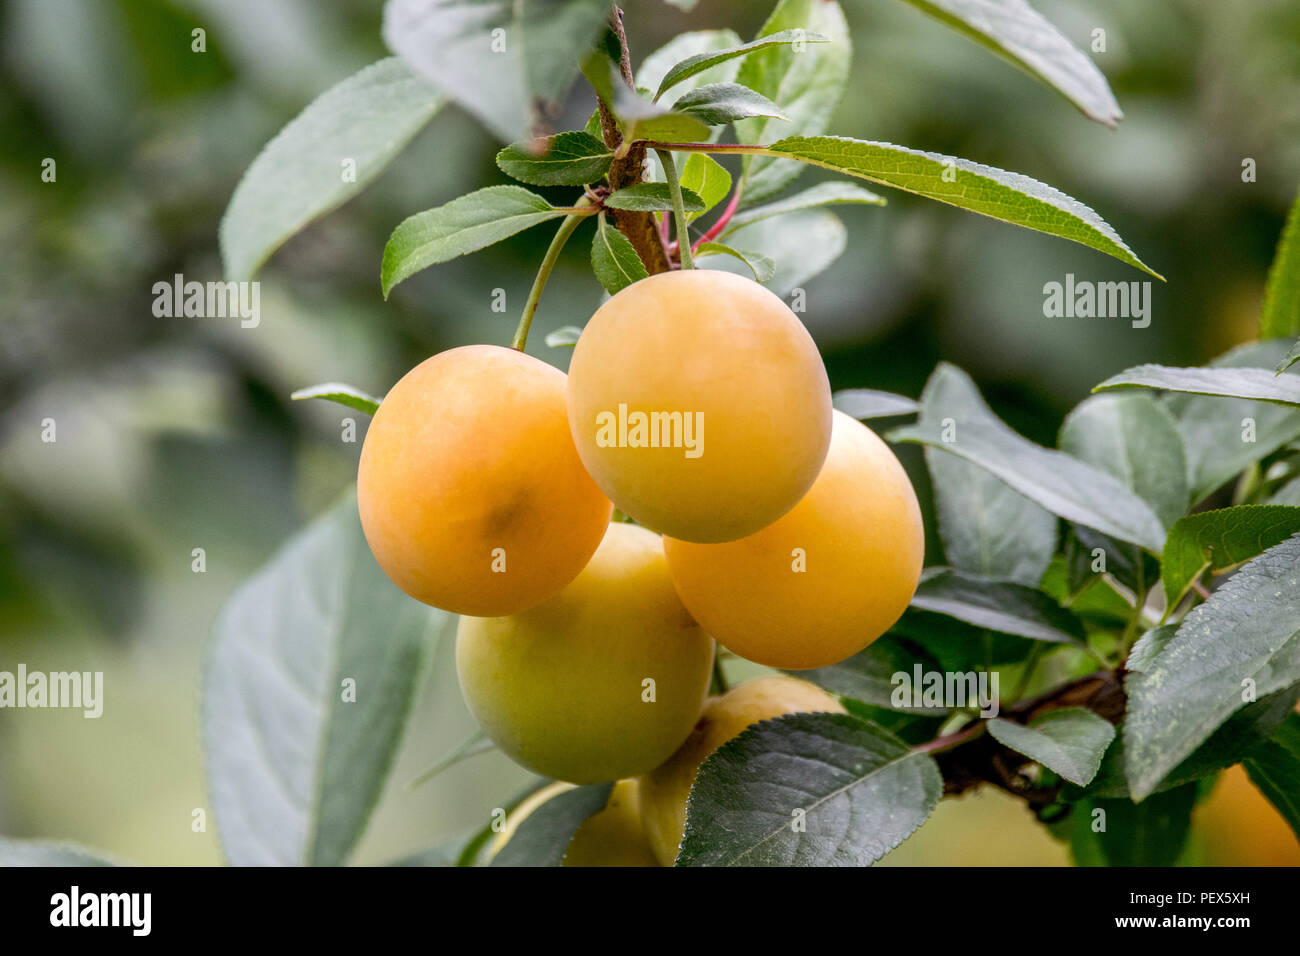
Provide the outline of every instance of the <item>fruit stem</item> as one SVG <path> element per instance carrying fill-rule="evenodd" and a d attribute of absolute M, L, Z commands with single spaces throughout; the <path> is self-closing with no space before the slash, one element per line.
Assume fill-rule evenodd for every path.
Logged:
<path fill-rule="evenodd" d="M 512 342 L 511 347 L 522 352 L 525 348 L 532 320 L 538 306 L 542 292 L 565 244 L 580 223 L 591 214 L 595 212 L 595 208 L 583 208 L 591 205 L 590 199 L 584 196 L 575 203 L 574 211 L 563 219 L 545 255 L 531 288 Z"/>
<path fill-rule="evenodd" d="M 713 672 L 711 693 L 718 694 L 723 694 L 728 692 L 729 686 L 721 666 L 720 655 L 715 651 L 713 666 Z"/>
<path fill-rule="evenodd" d="M 694 264 L 690 244 L 686 217 L 680 184 L 674 160 L 670 151 L 663 149 L 655 149 L 663 167 L 673 206 L 676 228 L 676 235 L 681 267 L 684 270 L 694 269 Z"/>

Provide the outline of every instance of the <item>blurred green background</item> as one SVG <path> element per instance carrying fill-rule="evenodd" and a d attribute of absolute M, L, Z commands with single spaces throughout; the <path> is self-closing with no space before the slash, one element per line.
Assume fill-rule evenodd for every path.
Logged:
<path fill-rule="evenodd" d="M 159 279 L 218 279 L 217 224 L 237 179 L 265 141 L 318 93 L 385 53 L 379 35 L 380 0 L 7 0 L 0 22 L 0 538 L 0 669 L 105 671 L 106 706 L 98 721 L 56 710 L 0 712 L 0 834 L 71 838 L 143 864 L 218 863 L 215 825 L 192 833 L 191 811 L 206 805 L 195 696 L 204 644 L 215 612 L 237 583 L 353 479 L 360 444 L 341 441 L 341 420 L 366 417 L 326 403 L 290 404 L 292 389 L 337 379 L 381 395 L 406 369 L 433 352 L 469 342 L 507 343 L 549 234 L 541 229 L 415 277 L 383 303 L 377 278 L 384 240 L 402 217 L 503 179 L 492 162 L 498 144 L 455 108 L 448 108 L 361 198 L 291 240 L 262 274 L 261 325 L 251 330 L 229 319 L 154 318 L 151 287 Z M 1120 320 L 1043 318 L 1041 286 L 1068 273 L 1100 281 L 1145 277 L 1087 249 L 891 191 L 887 208 L 843 207 L 849 245 L 840 260 L 807 285 L 806 321 L 824 352 L 834 387 L 869 386 L 915 395 L 940 357 L 969 369 L 1003 417 L 1034 440 L 1051 444 L 1064 413 L 1099 380 L 1139 361 L 1197 364 L 1254 335 L 1266 269 L 1300 174 L 1300 5 L 1291 0 L 1219 1 L 1041 0 L 1035 5 L 1085 49 L 1095 27 L 1106 29 L 1107 52 L 1095 55 L 1127 115 L 1117 132 L 1087 121 L 1050 90 L 895 0 L 848 0 L 855 41 L 854 76 L 832 132 L 954 154 L 1042 179 L 1096 208 L 1169 283 L 1154 287 L 1154 322 L 1141 331 Z M 404 784 L 470 732 L 445 640 L 419 702 L 391 783 L 357 855 L 360 862 L 384 861 L 479 826 L 527 777 L 497 754 L 473 758 L 414 791 Z M 1011 799 L 987 793 L 945 803 L 886 863 L 1062 864 L 1067 854 Z M 1300 863 L 1295 838 L 1235 770 L 1197 811 L 1191 859 L 1208 863 Z M 683 29 L 730 26 L 752 36 L 769 4 L 702 1 L 691 15 L 654 0 L 626 4 L 634 62 Z M 601 300 L 581 240 L 570 244 L 542 302 L 529 350 L 563 367 L 569 353 L 543 345 L 546 331 L 585 320 Z M 567 108 L 568 129 L 582 125 L 592 104 L 577 94 Z M 207 52 L 190 52 L 193 28 L 207 30 Z M 56 419 L 58 442 L 41 442 L 43 419 Z M 900 452 L 922 490 L 919 454 Z M 57 182 L 41 182 L 44 158 L 57 160 Z M 190 570 L 195 547 L 206 549 L 206 573 Z M 491 311 L 495 288 L 505 289 L 508 312 Z M 1243 159 L 1256 161 L 1257 182 L 1242 182 Z"/>

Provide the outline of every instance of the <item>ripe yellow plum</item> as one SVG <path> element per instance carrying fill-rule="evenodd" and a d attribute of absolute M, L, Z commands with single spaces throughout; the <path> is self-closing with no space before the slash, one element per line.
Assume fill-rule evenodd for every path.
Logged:
<path fill-rule="evenodd" d="M 775 676 L 752 679 L 719 696 L 710 698 L 693 732 L 667 762 L 639 780 L 642 818 L 645 830 L 656 857 L 662 865 L 672 866 L 684 834 L 688 796 L 700 766 L 710 754 L 754 723 L 792 713 L 819 712 L 845 713 L 844 709 L 835 697 L 813 684 L 793 678 Z"/>
<path fill-rule="evenodd" d="M 636 780 L 626 779 L 615 784 L 605 808 L 591 816 L 578 828 L 568 846 L 563 862 L 564 867 L 651 867 L 659 865 L 646 836 L 641 822 L 639 790 Z M 523 821 L 540 805 L 576 785 L 558 781 L 543 788 L 524 801 L 508 816 L 504 828 L 494 839 L 489 851 L 489 860 L 507 844 Z"/>
<path fill-rule="evenodd" d="M 819 476 L 804 498 L 783 517 L 752 535 L 731 543 L 701 544 L 665 538 L 665 549 L 674 583 L 687 609 L 720 644 L 750 661 L 782 669 L 805 669 L 832 665 L 862 650 L 896 622 L 912 599 L 923 566 L 924 538 L 921 514 L 913 487 L 893 452 L 869 428 L 837 410 L 829 453 Z"/>
<path fill-rule="evenodd" d="M 358 505 L 365 535 L 378 564 L 403 591 L 428 604 L 461 614 L 502 615 L 531 607 L 555 595 L 579 573 L 597 548 L 610 517 L 611 505 L 582 467 L 567 426 L 564 373 L 514 349 L 479 345 L 453 349 L 431 357 L 407 373 L 381 402 L 364 441 L 358 473 Z"/>
<path fill-rule="evenodd" d="M 831 431 L 831 400 L 827 375 L 816 346 L 801 322 L 780 298 L 753 281 L 721 271 L 689 270 L 652 275 L 621 290 L 598 309 L 580 336 L 569 367 L 568 416 L 578 452 L 595 481 L 616 506 L 650 528 L 683 540 L 702 542 L 729 541 L 753 533 L 786 513 L 811 486 L 825 458 Z"/>
<path fill-rule="evenodd" d="M 668 757 L 687 736 L 699 715 L 710 677 L 714 644 L 680 603 L 669 577 L 660 536 L 630 523 L 612 523 L 589 565 L 555 597 L 530 610 L 503 617 L 461 617 L 457 639 L 457 668 L 466 703 L 486 734 L 512 759 L 538 774 L 575 783 L 610 781 L 647 772 Z"/>

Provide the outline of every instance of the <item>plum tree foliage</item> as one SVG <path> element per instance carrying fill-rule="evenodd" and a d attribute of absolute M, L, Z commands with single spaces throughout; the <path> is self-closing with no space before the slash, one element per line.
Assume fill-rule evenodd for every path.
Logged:
<path fill-rule="evenodd" d="M 387 1 L 383 36 L 393 54 L 325 92 L 267 146 L 236 189 L 220 233 L 228 279 L 247 279 L 291 235 L 360 191 L 451 101 L 497 136 L 503 180 L 397 222 L 382 255 L 379 294 L 428 268 L 545 224 L 555 231 L 510 343 L 451 350 L 419 364 L 380 399 L 336 382 L 301 391 L 375 413 L 363 451 L 357 487 L 237 591 L 216 624 L 203 684 L 209 792 L 230 863 L 345 863 L 390 773 L 431 640 L 459 615 L 456 662 L 467 704 L 484 730 L 435 767 L 498 749 L 551 782 L 504 806 L 452 848 L 420 857 L 473 865 L 657 862 L 681 865 L 871 864 L 923 825 L 940 797 L 993 786 L 1014 795 L 1085 863 L 1132 859 L 1122 821 L 1163 814 L 1144 859 L 1177 859 L 1188 830 L 1190 786 L 1240 762 L 1299 833 L 1300 715 L 1300 390 L 1300 263 L 1293 210 L 1270 279 L 1261 339 L 1196 370 L 1147 365 L 1117 373 L 1069 415 L 1057 449 L 1034 444 L 1004 424 L 961 370 L 941 362 L 919 399 L 860 389 L 832 395 L 818 350 L 787 302 L 838 254 L 822 240 L 836 204 L 882 205 L 883 197 L 840 176 L 906 192 L 1079 244 L 1159 278 L 1096 211 L 1052 186 L 959 157 L 828 133 L 836 104 L 851 83 L 849 28 L 835 0 L 781 0 L 748 43 L 728 29 L 692 30 L 636 62 L 620 11 L 601 0 L 497 3 Z M 1027 4 L 913 3 L 1026 71 L 1094 121 L 1112 127 L 1123 114 L 1092 60 Z M 612 296 L 586 324 L 547 341 L 576 347 L 568 376 L 523 352 L 551 271 L 579 232 L 590 242 L 593 279 Z M 917 493 L 886 442 L 923 445 L 942 561 L 926 568 Z M 788 671 L 726 690 L 734 655 Z M 562 102 L 582 101 L 591 118 L 581 130 L 552 127 Z M 1122 824 L 1100 833 L 1085 823 L 1100 806 Z M 656 446 L 634 414 L 663 414 Z M 355 157 L 359 175 L 340 184 L 337 157 Z M 290 695 L 280 678 L 289 660 L 300 682 Z M 812 166 L 826 179 L 803 188 L 795 181 Z"/>

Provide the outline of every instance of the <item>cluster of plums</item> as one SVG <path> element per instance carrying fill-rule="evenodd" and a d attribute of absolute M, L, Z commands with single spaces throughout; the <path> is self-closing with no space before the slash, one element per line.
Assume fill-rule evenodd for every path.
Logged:
<path fill-rule="evenodd" d="M 606 834 L 628 829 L 614 819 L 640 819 L 636 832 L 659 863 L 670 864 L 677 853 L 694 773 L 708 754 L 755 721 L 794 711 L 840 710 L 837 700 L 809 683 L 785 677 L 760 678 L 707 701 L 716 640 L 741 658 L 786 671 L 833 665 L 859 651 L 894 624 L 911 599 L 922 569 L 923 539 L 919 508 L 908 477 L 888 447 L 866 426 L 832 409 L 828 379 L 818 351 L 801 322 L 777 296 L 750 280 L 719 271 L 688 270 L 654 275 L 620 291 L 599 308 L 580 335 L 567 375 L 515 349 L 474 345 L 437 354 L 407 373 L 384 398 L 364 439 L 357 496 L 365 536 L 377 561 L 396 585 L 423 602 L 460 614 L 456 664 L 467 704 L 487 735 L 518 764 L 569 784 L 621 780 L 608 807 L 583 829 Z M 614 507 L 636 523 L 610 519 Z M 575 838 L 569 858 L 585 858 Z"/>

